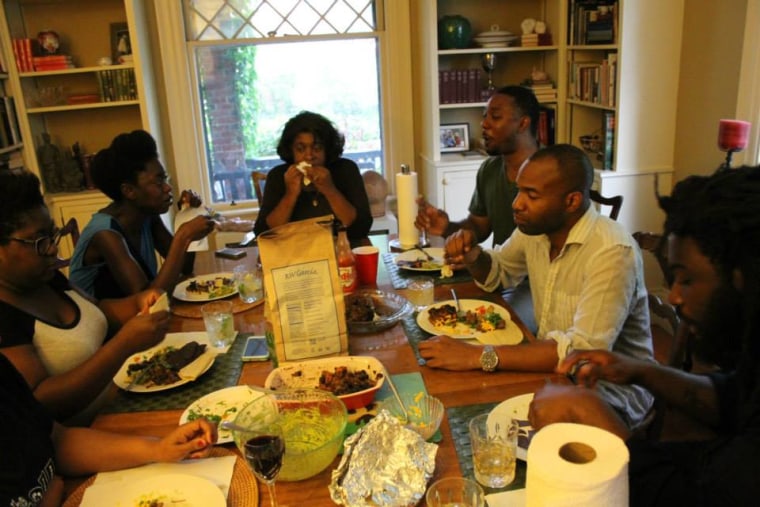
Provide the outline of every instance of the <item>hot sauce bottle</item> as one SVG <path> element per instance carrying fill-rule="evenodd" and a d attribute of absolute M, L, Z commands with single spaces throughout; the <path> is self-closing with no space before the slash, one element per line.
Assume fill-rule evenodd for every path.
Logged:
<path fill-rule="evenodd" d="M 336 253 L 339 270 L 339 274 L 344 294 L 350 294 L 354 292 L 358 285 L 358 279 L 356 271 L 355 258 L 350 246 L 345 226 L 339 227 L 336 245 Z"/>

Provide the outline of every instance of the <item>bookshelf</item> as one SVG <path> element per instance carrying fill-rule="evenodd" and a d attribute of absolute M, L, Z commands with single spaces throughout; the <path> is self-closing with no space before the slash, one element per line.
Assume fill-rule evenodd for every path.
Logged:
<path fill-rule="evenodd" d="M 108 146 L 117 134 L 141 128 L 152 133 L 163 153 L 158 91 L 153 71 L 149 26 L 152 20 L 152 2 L 144 0 L 3 0 L 0 4 L 0 39 L 7 71 L 3 84 L 13 91 L 21 137 L 25 140 L 20 149 L 25 166 L 41 178 L 47 203 L 57 224 L 61 226 L 74 216 L 82 229 L 92 214 L 110 201 L 96 189 L 84 189 L 83 173 L 80 186 L 76 179 L 76 171 L 81 169 L 72 150 L 77 143 L 82 155 L 92 154 Z M 66 181 L 72 184 L 50 189 L 50 174 L 59 170 L 62 164 L 50 164 L 58 157 L 44 157 L 51 151 L 46 138 L 64 154 Z M 60 38 L 59 54 L 43 56 L 34 43 L 39 32 L 54 30 Z M 129 40 L 128 53 L 120 64 L 109 64 L 117 44 L 124 36 Z M 68 243 L 63 242 L 62 257 L 70 255 Z"/>
<path fill-rule="evenodd" d="M 20 152 L 23 147 L 23 141 L 18 124 L 18 117 L 16 111 L 15 100 L 10 81 L 10 76 L 8 62 L 2 41 L 0 41 L 0 166 L 20 165 Z"/>

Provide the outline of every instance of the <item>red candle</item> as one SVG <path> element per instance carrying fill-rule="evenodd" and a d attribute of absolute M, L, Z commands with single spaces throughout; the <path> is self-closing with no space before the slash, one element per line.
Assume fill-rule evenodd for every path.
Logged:
<path fill-rule="evenodd" d="M 719 124 L 718 143 L 720 151 L 740 151 L 747 147 L 751 123 L 746 121 L 727 119 L 721 119 Z"/>

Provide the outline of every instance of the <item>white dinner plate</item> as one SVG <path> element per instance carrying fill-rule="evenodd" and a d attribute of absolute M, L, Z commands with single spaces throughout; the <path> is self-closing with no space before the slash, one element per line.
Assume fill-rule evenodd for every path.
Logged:
<path fill-rule="evenodd" d="M 142 361 L 151 357 L 157 352 L 169 346 L 173 346 L 179 348 L 190 341 L 196 341 L 202 344 L 206 344 L 206 351 L 193 362 L 186 366 L 186 368 L 193 368 L 198 363 L 205 363 L 205 365 L 197 374 L 196 378 L 206 372 L 213 364 L 216 354 L 208 343 L 208 340 L 194 339 L 189 338 L 186 333 L 176 333 L 172 334 L 167 334 L 165 339 L 155 346 L 135 354 L 126 360 L 113 379 L 114 383 L 121 388 L 136 393 L 148 393 L 157 392 L 174 388 L 189 383 L 193 379 L 185 379 L 181 378 L 177 381 L 171 384 L 146 386 L 146 385 L 130 385 L 132 380 L 127 373 L 128 367 L 130 364 Z"/>
<path fill-rule="evenodd" d="M 195 419 L 200 415 L 208 418 L 217 425 L 225 421 L 233 422 L 240 410 L 250 402 L 266 394 L 254 390 L 245 385 L 239 385 L 226 388 L 210 393 L 194 401 L 182 414 L 179 421 L 180 425 Z M 232 432 L 219 427 L 217 444 L 225 444 L 233 441 Z"/>
<path fill-rule="evenodd" d="M 432 334 L 439 335 L 444 334 L 456 339 L 477 339 L 481 344 L 498 345 L 512 345 L 520 343 L 523 339 L 523 335 L 518 326 L 512 321 L 508 310 L 496 304 L 489 301 L 469 299 L 459 299 L 462 312 L 473 311 L 482 306 L 493 306 L 495 312 L 499 314 L 506 322 L 506 328 L 484 332 L 478 331 L 461 322 L 454 326 L 433 326 L 429 319 L 429 310 L 448 304 L 456 306 L 455 302 L 451 300 L 436 303 L 427 307 L 417 314 L 417 323 L 422 329 Z"/>
<path fill-rule="evenodd" d="M 188 302 L 201 302 L 212 301 L 229 297 L 238 293 L 237 285 L 233 282 L 232 287 L 232 291 L 215 297 L 212 297 L 204 293 L 198 293 L 188 292 L 187 288 L 190 283 L 194 281 L 203 282 L 221 277 L 233 279 L 233 273 L 229 272 L 220 273 L 198 276 L 184 281 L 177 285 L 173 292 L 173 296 L 180 300 Z"/>
<path fill-rule="evenodd" d="M 526 461 L 527 451 L 531 436 L 535 433 L 528 420 L 529 405 L 533 399 L 534 393 L 529 393 L 510 398 L 497 405 L 490 413 L 488 419 L 490 425 L 494 419 L 508 417 L 519 420 L 520 430 L 518 434 L 518 445 L 516 454 L 518 459 Z"/>
<path fill-rule="evenodd" d="M 169 505 L 179 507 L 226 507 L 226 500 L 220 488 L 209 480 L 199 476 L 187 474 L 164 474 L 130 483 L 114 483 L 113 491 L 109 493 L 108 506 L 135 506 L 140 505 L 143 500 L 147 506 L 150 500 L 163 500 L 163 505 Z"/>
<path fill-rule="evenodd" d="M 441 266 L 435 267 L 414 267 L 402 264 L 405 262 L 413 262 L 419 260 L 427 261 L 427 260 L 424 254 L 420 251 L 416 249 L 408 250 L 397 255 L 395 262 L 399 268 L 412 271 L 422 271 L 426 272 L 435 271 L 439 271 L 444 264 L 444 248 L 424 248 L 423 250 L 434 258 L 432 262 L 439 264 Z"/>

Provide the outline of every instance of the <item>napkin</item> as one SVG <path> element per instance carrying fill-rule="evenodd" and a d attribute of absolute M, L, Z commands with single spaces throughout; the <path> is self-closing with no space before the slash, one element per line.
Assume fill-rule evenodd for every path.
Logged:
<path fill-rule="evenodd" d="M 191 220 L 200 215 L 205 215 L 208 213 L 205 209 L 198 207 L 193 207 L 187 206 L 182 209 L 175 215 L 174 226 L 175 234 L 181 225 Z M 205 251 L 209 249 L 208 244 L 208 238 L 204 237 L 203 239 L 191 242 L 187 249 L 188 252 Z"/>
<path fill-rule="evenodd" d="M 188 380 L 194 380 L 204 372 L 214 360 L 216 355 L 207 349 L 205 352 L 199 356 L 192 362 L 181 369 L 178 373 L 181 379 Z"/>
<path fill-rule="evenodd" d="M 526 490 L 523 488 L 520 489 L 512 490 L 486 495 L 487 503 L 489 507 L 524 507 L 526 504 Z"/>
<path fill-rule="evenodd" d="M 85 490 L 80 507 L 100 507 L 111 504 L 115 491 L 119 491 L 126 484 L 165 474 L 183 474 L 194 475 L 211 481 L 221 489 L 226 498 L 229 492 L 236 456 L 231 456 L 220 457 L 195 460 L 186 460 L 176 463 L 156 463 L 129 469 L 99 473 L 92 485 Z"/>

